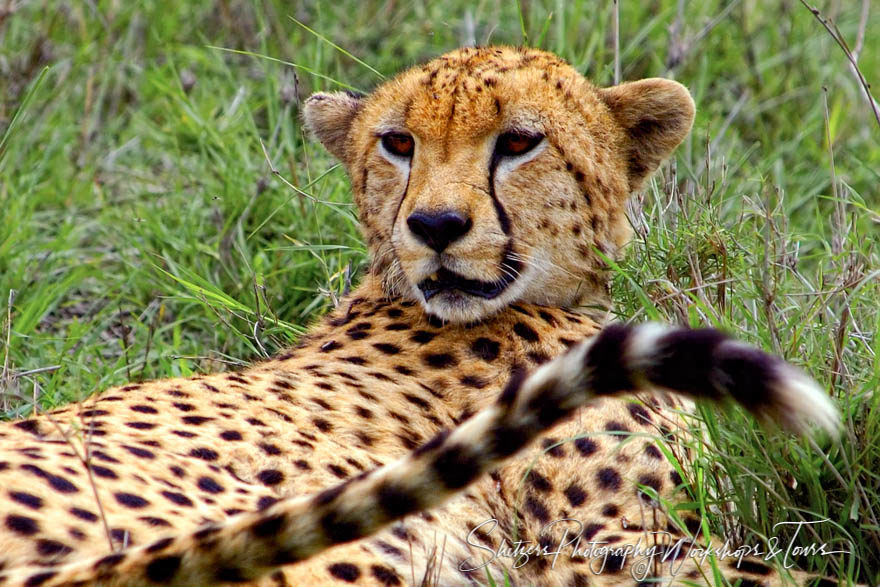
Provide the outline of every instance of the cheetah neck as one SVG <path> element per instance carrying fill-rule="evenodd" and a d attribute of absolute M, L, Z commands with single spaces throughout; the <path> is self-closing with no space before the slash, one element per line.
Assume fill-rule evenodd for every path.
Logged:
<path fill-rule="evenodd" d="M 348 377 L 356 378 L 370 389 L 383 389 L 383 383 L 407 381 L 408 386 L 415 385 L 427 393 L 425 400 L 445 402 L 459 410 L 456 420 L 489 404 L 517 369 L 529 370 L 562 353 L 571 346 L 598 331 L 600 326 L 589 316 L 566 309 L 527 304 L 515 304 L 476 324 L 444 324 L 426 314 L 418 303 L 400 298 L 388 297 L 381 288 L 368 281 L 346 297 L 293 349 L 275 358 L 291 371 L 302 370 L 312 374 L 331 376 L 343 373 Z"/>

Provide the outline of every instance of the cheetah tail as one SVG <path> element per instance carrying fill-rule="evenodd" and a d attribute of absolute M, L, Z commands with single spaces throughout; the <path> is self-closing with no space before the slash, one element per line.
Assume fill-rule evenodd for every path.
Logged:
<path fill-rule="evenodd" d="M 152 544 L 54 568 L 25 567 L 0 575 L 0 585 L 65 585 L 79 582 L 126 585 L 172 584 L 187 585 L 253 580 L 283 565 L 300 562 L 333 545 L 365 537 L 407 514 L 436 506 L 527 445 L 537 435 L 593 398 L 660 387 L 698 398 L 737 401 L 762 420 L 776 422 L 794 431 L 804 431 L 809 420 L 834 433 L 838 426 L 837 412 L 828 397 L 810 380 L 783 361 L 711 330 L 692 330 L 646 325 L 642 326 L 612 326 L 527 375 L 515 373 L 496 402 L 451 431 L 445 431 L 401 460 L 311 496 L 283 500 L 260 512 L 243 514 L 218 524 L 204 526 L 192 533 L 159 539 Z"/>

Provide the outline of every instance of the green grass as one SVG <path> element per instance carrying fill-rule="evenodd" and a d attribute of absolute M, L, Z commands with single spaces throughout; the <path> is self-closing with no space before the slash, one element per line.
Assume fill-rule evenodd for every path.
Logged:
<path fill-rule="evenodd" d="M 262 2 L 257 6 L 235 0 L 129 3 L 44 1 L 16 3 L 14 13 L 0 13 L 0 386 L 0 409 L 7 418 L 29 412 L 36 395 L 42 409 L 69 402 L 121 382 L 221 369 L 258 359 L 287 345 L 357 279 L 366 262 L 344 174 L 317 145 L 305 139 L 297 118 L 300 101 L 313 90 L 351 87 L 367 90 L 399 69 L 465 43 L 526 42 L 555 51 L 600 85 L 614 82 L 612 3 L 561 0 L 506 2 Z M 695 129 L 676 157 L 635 202 L 637 238 L 619 265 L 613 284 L 620 317 L 718 326 L 800 365 L 839 398 L 846 426 L 841 444 L 767 435 L 738 411 L 723 419 L 703 409 L 710 447 L 694 446 L 699 458 L 684 470 L 696 503 L 736 503 L 736 509 L 709 507 L 708 524 L 753 544 L 759 536 L 789 536 L 774 523 L 821 517 L 831 520 L 799 534 L 798 543 L 824 542 L 855 555 L 794 557 L 802 567 L 880 584 L 880 406 L 873 392 L 880 384 L 880 291 L 878 269 L 880 131 L 839 47 L 799 2 L 706 1 L 686 3 L 680 15 L 676 0 L 620 3 L 619 58 L 623 80 L 663 74 L 687 84 L 699 106 Z M 859 30 L 859 1 L 820 3 L 853 47 Z M 868 39 L 858 62 L 869 82 L 880 83 L 880 54 L 870 32 L 880 28 L 880 11 L 873 11 L 867 23 Z"/>

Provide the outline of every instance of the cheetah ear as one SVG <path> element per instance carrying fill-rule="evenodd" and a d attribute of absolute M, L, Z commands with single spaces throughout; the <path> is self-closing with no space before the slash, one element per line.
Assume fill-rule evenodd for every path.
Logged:
<path fill-rule="evenodd" d="M 363 97 L 354 93 L 340 92 L 327 93 L 319 92 L 310 96 L 305 102 L 302 115 L 305 126 L 325 147 L 332 154 L 344 164 L 348 164 L 347 153 L 348 137 L 352 122 L 362 107 Z"/>
<path fill-rule="evenodd" d="M 685 138 L 693 125 L 695 106 L 689 92 L 683 85 L 667 79 L 651 78 L 639 81 L 624 83 L 616 86 L 599 90 L 599 95 L 628 135 L 628 173 L 631 191 L 638 189 L 645 178 L 653 172 Z"/>

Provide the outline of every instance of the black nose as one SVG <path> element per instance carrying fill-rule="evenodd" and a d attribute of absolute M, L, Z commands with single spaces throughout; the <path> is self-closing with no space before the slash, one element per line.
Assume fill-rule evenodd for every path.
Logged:
<path fill-rule="evenodd" d="M 415 212 L 407 218 L 407 223 L 413 234 L 426 245 L 436 251 L 441 252 L 453 242 L 468 232 L 472 225 L 471 219 L 457 212 L 447 211 L 434 214 L 419 212 Z"/>

